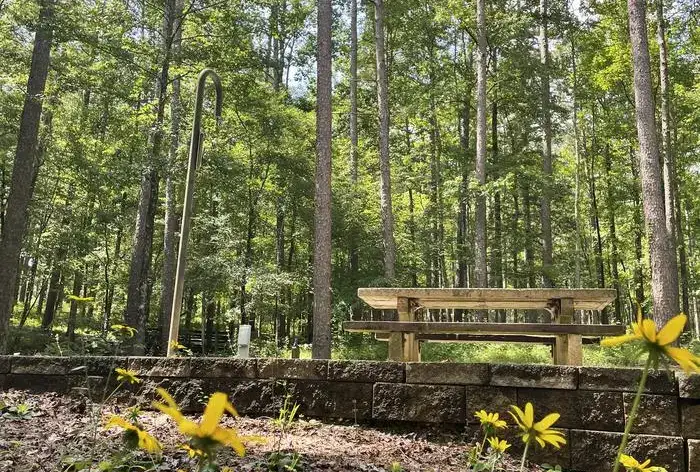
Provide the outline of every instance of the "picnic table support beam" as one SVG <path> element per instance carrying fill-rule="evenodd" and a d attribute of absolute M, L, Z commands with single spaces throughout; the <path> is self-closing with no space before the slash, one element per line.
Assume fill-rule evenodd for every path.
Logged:
<path fill-rule="evenodd" d="M 582 365 L 582 336 L 577 334 L 565 334 L 561 335 L 557 335 L 553 352 L 554 362 L 557 365 L 571 365 L 578 366 Z M 562 298 L 556 301 L 556 308 L 555 323 L 564 324 L 572 324 L 574 315 L 574 306 L 572 298 Z"/>
<path fill-rule="evenodd" d="M 391 332 L 389 338 L 389 360 L 408 362 L 416 362 L 420 361 L 419 342 L 416 340 L 415 333 L 397 332 Z M 409 298 L 399 297 L 397 300 L 398 321 L 414 321 L 413 311 L 410 308 Z"/>

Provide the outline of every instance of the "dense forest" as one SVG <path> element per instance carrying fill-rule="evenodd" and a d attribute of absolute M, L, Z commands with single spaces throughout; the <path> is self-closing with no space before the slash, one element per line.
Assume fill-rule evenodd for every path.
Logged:
<path fill-rule="evenodd" d="M 618 290 L 617 302 L 605 312 L 583 314 L 583 322 L 626 323 L 635 315 L 637 302 L 652 310 L 652 266 L 669 300 L 663 307 L 688 313 L 694 333 L 698 334 L 700 279 L 700 87 L 700 11 L 695 1 L 654 0 L 650 3 L 612 1 L 524 0 L 464 1 L 372 0 L 313 1 L 299 0 L 0 0 L 0 351 L 19 349 L 24 331 L 59 329 L 71 343 L 85 333 L 106 332 L 115 322 L 137 327 L 134 351 L 162 352 L 167 340 L 197 74 L 207 66 L 217 71 L 223 82 L 223 117 L 214 120 L 212 90 L 205 101 L 203 159 L 198 175 L 183 304 L 183 326 L 186 331 L 225 332 L 249 322 L 260 337 L 286 346 L 294 338 L 306 343 L 328 331 L 324 325 L 313 326 L 314 289 L 329 275 L 331 289 L 318 292 L 337 336 L 340 322 L 369 309 L 355 299 L 358 286 L 466 287 L 610 287 Z M 638 80 L 634 38 L 649 46 L 651 83 Z M 656 145 L 656 177 L 639 156 L 650 149 Z M 651 113 L 640 115 L 640 90 L 649 85 Z M 661 190 L 662 200 L 654 216 L 644 199 Z M 494 311 L 486 316 L 503 322 L 526 314 Z M 640 139 L 638 125 L 645 116 L 653 132 Z M 654 313 L 664 321 L 676 313 Z"/>

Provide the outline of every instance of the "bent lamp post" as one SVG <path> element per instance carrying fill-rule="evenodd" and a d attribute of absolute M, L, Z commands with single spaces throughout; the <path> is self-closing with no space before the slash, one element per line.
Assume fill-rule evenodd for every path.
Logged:
<path fill-rule="evenodd" d="M 201 130 L 201 120 L 206 79 L 211 76 L 216 92 L 216 100 L 215 113 L 218 121 L 221 117 L 223 95 L 220 77 L 212 69 L 206 68 L 199 74 L 196 91 L 196 100 L 189 154 L 189 159 L 181 226 L 176 274 L 167 350 L 167 357 L 173 356 L 177 351 L 177 345 L 185 276 L 187 247 L 191 224 L 191 217 L 193 209 L 193 200 L 196 171 L 201 164 L 203 134 Z"/>

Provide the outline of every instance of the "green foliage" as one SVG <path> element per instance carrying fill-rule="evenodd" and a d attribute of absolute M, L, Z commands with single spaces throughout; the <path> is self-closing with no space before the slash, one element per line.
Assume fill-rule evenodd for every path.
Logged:
<path fill-rule="evenodd" d="M 0 400 L 0 419 L 12 419 L 25 420 L 30 418 L 34 416 L 34 412 L 32 407 L 26 403 L 9 404 L 5 403 L 1 398 Z"/>

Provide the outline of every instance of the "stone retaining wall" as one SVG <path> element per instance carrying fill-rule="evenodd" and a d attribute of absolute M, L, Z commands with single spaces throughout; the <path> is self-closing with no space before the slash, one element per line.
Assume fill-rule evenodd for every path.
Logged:
<path fill-rule="evenodd" d="M 536 449 L 533 459 L 578 471 L 597 472 L 610 470 L 641 371 L 637 369 L 622 369 L 533 365 L 414 363 L 272 359 L 105 357 L 46 357 L 0 356 L 0 389 L 23 389 L 38 392 L 98 392 L 116 381 L 110 373 L 116 366 L 134 369 L 145 381 L 122 398 L 132 398 L 134 394 L 150 396 L 154 386 L 162 386 L 169 390 L 186 411 L 199 411 L 208 395 L 216 391 L 228 392 L 241 414 L 276 416 L 286 394 L 291 395 L 300 406 L 300 412 L 307 416 L 332 419 L 346 419 L 363 423 L 441 423 L 466 430 L 469 439 L 478 435 L 478 424 L 472 412 L 482 409 L 497 411 L 509 421 L 507 410 L 511 404 L 534 403 L 537 418 L 553 410 L 562 413 L 557 426 L 565 430 L 568 444 L 559 451 Z M 669 472 L 700 472 L 700 375 L 688 376 L 678 372 L 655 372 L 650 375 L 630 447 L 631 454 L 641 460 L 651 458 L 654 464 L 666 467 Z M 515 452 L 523 445 L 510 434 Z"/>

